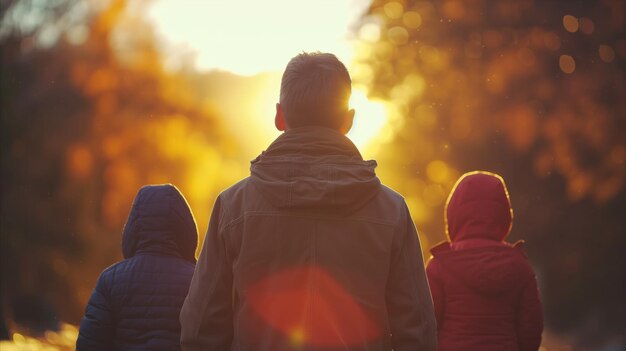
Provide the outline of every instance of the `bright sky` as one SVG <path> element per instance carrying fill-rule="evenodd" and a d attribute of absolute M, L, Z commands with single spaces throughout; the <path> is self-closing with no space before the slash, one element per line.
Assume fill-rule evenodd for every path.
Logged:
<path fill-rule="evenodd" d="M 349 29 L 359 18 L 369 4 L 369 0 L 262 0 L 157 0 L 150 7 L 147 14 L 157 25 L 158 31 L 173 43 L 186 45 L 197 52 L 197 64 L 200 69 L 218 68 L 243 75 L 251 75 L 266 71 L 281 71 L 291 57 L 299 52 L 316 50 L 333 52 L 342 60 L 348 62 L 352 59 L 349 39 L 351 35 Z"/>
<path fill-rule="evenodd" d="M 166 40 L 166 64 L 174 68 L 178 65 L 177 61 L 190 53 L 194 53 L 196 67 L 201 70 L 219 69 L 242 75 L 253 75 L 264 72 L 282 72 L 290 58 L 303 51 L 325 51 L 335 53 L 350 69 L 353 53 L 351 40 L 354 36 L 352 28 L 369 5 L 370 0 L 263 0 L 157 0 L 149 6 L 146 16 L 155 23 L 158 33 Z M 355 90 L 351 102 L 356 111 L 354 127 L 349 136 L 358 146 L 363 147 L 380 131 L 385 121 L 384 106 L 380 103 L 368 101 L 363 91 Z M 268 101 L 258 109 L 271 112 L 276 101 Z"/>

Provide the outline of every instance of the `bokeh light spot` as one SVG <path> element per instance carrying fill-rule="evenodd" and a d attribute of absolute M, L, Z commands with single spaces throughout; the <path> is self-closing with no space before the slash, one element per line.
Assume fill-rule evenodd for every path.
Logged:
<path fill-rule="evenodd" d="M 409 36 L 408 32 L 404 27 L 398 26 L 396 26 L 389 29 L 387 35 L 390 42 L 396 45 L 403 45 L 407 43 Z"/>
<path fill-rule="evenodd" d="M 611 46 L 607 45 L 600 45 L 599 50 L 599 55 L 602 60 L 607 63 L 612 62 L 615 58 L 615 52 Z"/>
<path fill-rule="evenodd" d="M 387 17 L 391 19 L 398 19 L 402 16 L 404 9 L 403 5 L 399 2 L 394 1 L 388 3 L 384 5 L 384 11 Z"/>
<path fill-rule="evenodd" d="M 377 23 L 371 22 L 363 25 L 359 30 L 358 35 L 361 40 L 368 42 L 375 42 L 379 40 L 380 38 L 380 27 Z"/>
<path fill-rule="evenodd" d="M 577 31 L 579 28 L 579 22 L 577 18 L 573 16 L 569 15 L 565 15 L 563 18 L 563 25 L 566 30 L 573 33 Z"/>
<path fill-rule="evenodd" d="M 450 172 L 448 167 L 446 163 L 440 160 L 434 160 L 429 163 L 426 170 L 428 178 L 432 181 L 441 184 L 445 183 L 449 180 Z"/>
<path fill-rule="evenodd" d="M 570 74 L 574 72 L 576 67 L 574 58 L 572 56 L 568 55 L 561 55 L 559 59 L 559 65 L 561 69 L 564 73 Z"/>
<path fill-rule="evenodd" d="M 403 16 L 403 22 L 408 28 L 415 29 L 420 27 L 422 23 L 422 19 L 421 15 L 417 12 L 413 11 L 407 11 Z"/>

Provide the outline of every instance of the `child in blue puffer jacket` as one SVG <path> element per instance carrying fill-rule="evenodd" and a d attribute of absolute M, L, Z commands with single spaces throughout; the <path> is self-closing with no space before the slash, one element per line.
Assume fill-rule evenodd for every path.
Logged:
<path fill-rule="evenodd" d="M 180 332 L 179 313 L 188 290 L 196 262 L 195 255 L 198 237 L 195 219 L 184 197 L 174 185 L 147 185 L 141 188 L 135 199 L 123 232 L 122 249 L 124 260 L 115 264 L 103 271 L 90 298 L 82 321 L 76 346 L 76 351 L 117 350 L 180 350 Z"/>

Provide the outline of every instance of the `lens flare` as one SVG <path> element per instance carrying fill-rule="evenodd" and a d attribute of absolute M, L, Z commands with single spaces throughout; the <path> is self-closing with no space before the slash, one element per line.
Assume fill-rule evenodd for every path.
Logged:
<path fill-rule="evenodd" d="M 349 345 L 353 346 L 377 340 L 381 335 L 380 327 L 375 321 L 344 287 L 323 269 L 315 266 L 304 266 L 281 271 L 260 280 L 247 291 L 247 298 L 253 309 L 260 318 L 263 325 L 253 326 L 260 329 L 269 328 L 279 331 L 293 346 L 335 347 Z"/>

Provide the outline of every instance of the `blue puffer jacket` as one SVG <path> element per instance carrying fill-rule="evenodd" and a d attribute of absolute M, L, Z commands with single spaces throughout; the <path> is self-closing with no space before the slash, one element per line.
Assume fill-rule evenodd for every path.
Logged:
<path fill-rule="evenodd" d="M 100 276 L 86 308 L 85 315 L 81 322 L 76 351 L 113 350 L 180 350 L 180 332 L 179 313 L 187 292 L 194 271 L 197 240 L 197 227 L 192 213 L 186 201 L 176 187 L 169 185 L 144 186 L 137 194 L 123 232 L 122 249 L 125 259 L 106 269 Z"/>

